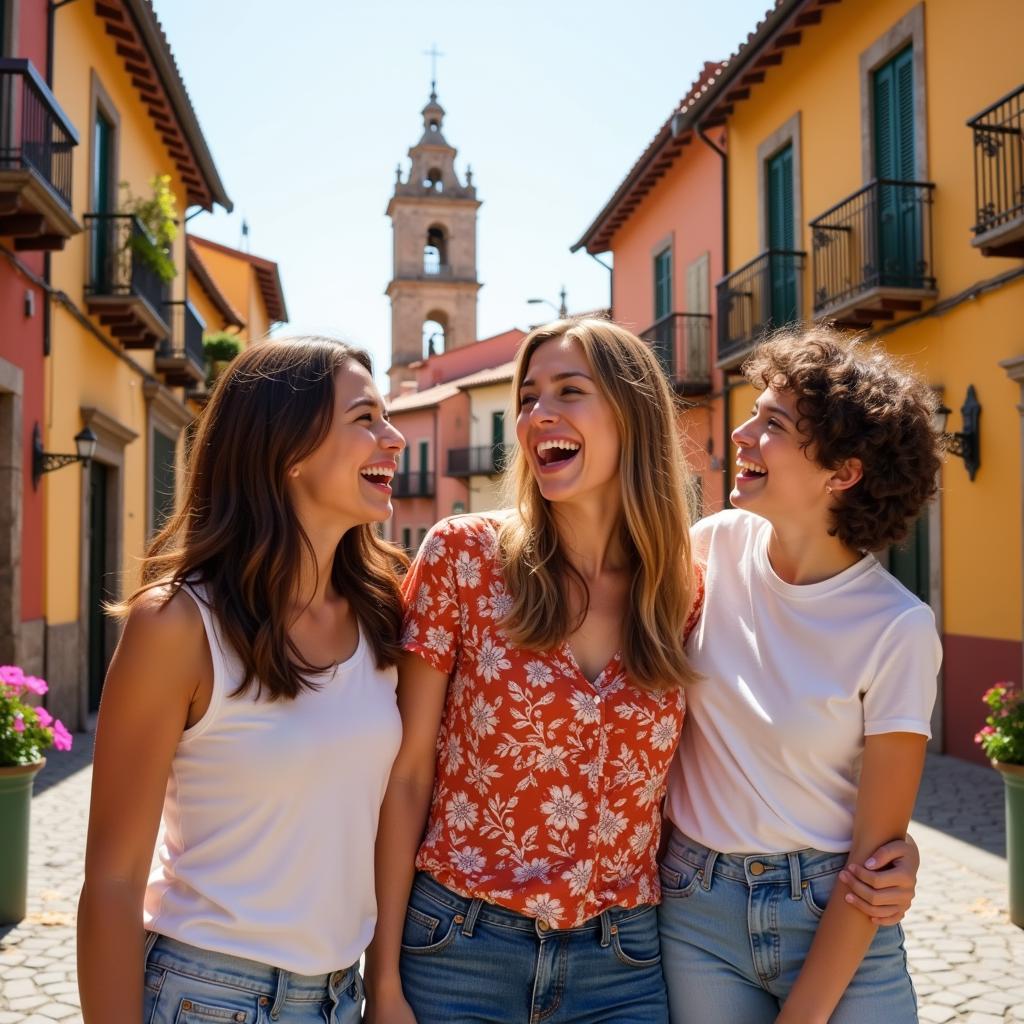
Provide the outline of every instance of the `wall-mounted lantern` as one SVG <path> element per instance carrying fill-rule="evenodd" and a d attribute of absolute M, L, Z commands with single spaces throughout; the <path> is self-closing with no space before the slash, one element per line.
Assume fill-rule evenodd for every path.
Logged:
<path fill-rule="evenodd" d="M 40 478 L 44 474 L 76 462 L 83 462 L 86 466 L 93 457 L 97 446 L 97 438 L 88 425 L 74 437 L 77 454 L 48 453 L 44 451 L 39 423 L 36 423 L 33 430 L 33 488 L 37 489 Z"/>
<path fill-rule="evenodd" d="M 973 385 L 969 385 L 964 403 L 961 407 L 962 431 L 955 433 L 948 433 L 946 427 L 951 410 L 943 404 L 936 409 L 935 420 L 935 427 L 945 438 L 947 451 L 956 456 L 962 458 L 970 478 L 973 481 L 980 466 L 980 419 L 981 407 Z"/>

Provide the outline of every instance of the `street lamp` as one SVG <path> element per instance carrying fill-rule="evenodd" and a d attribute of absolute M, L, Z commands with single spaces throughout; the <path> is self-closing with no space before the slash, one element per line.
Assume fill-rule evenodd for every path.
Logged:
<path fill-rule="evenodd" d="M 947 452 L 963 459 L 969 477 L 973 481 L 980 466 L 980 417 L 981 407 L 973 385 L 969 385 L 961 411 L 963 427 L 962 432 L 950 433 L 946 429 L 951 410 L 943 403 L 936 409 L 933 424 L 935 430 L 943 436 Z"/>
<path fill-rule="evenodd" d="M 33 468 L 32 473 L 33 489 L 37 489 L 40 478 L 44 474 L 73 463 L 82 462 L 87 466 L 94 455 L 97 445 L 97 437 L 87 425 L 74 438 L 77 454 L 48 453 L 44 451 L 39 424 L 35 423 L 33 431 Z"/>
<path fill-rule="evenodd" d="M 566 302 L 567 292 L 565 286 L 563 285 L 560 292 L 560 304 L 557 306 L 549 300 L 541 298 L 531 298 L 527 300 L 528 304 L 546 304 L 556 311 L 560 318 L 565 319 L 568 315 Z"/>

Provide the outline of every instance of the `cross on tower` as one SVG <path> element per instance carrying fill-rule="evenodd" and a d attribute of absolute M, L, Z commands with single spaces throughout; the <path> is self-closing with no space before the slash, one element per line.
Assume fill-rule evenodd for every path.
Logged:
<path fill-rule="evenodd" d="M 423 55 L 431 57 L 432 62 L 431 81 L 431 92 L 432 98 L 436 97 L 436 72 L 437 58 L 445 56 L 438 50 L 435 42 L 430 51 L 423 51 Z"/>

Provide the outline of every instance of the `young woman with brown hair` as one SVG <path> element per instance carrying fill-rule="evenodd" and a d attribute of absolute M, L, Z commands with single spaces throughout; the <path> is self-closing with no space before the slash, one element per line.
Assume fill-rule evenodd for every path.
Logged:
<path fill-rule="evenodd" d="M 357 963 L 374 930 L 373 845 L 380 804 L 401 731 L 394 690 L 401 618 L 397 551 L 378 539 L 374 526 L 390 515 L 390 480 L 405 441 L 387 420 L 365 353 L 329 339 L 299 338 L 261 343 L 240 355 L 217 384 L 193 442 L 183 505 L 155 540 L 143 565 L 142 586 L 120 608 L 127 620 L 104 687 L 97 737 L 85 880 L 79 912 L 79 974 L 84 1016 L 88 1024 L 145 1020 L 149 1024 L 217 1019 L 345 1024 L 359 1020 L 362 992 Z M 162 826 L 157 865 L 150 875 L 158 824 Z"/>

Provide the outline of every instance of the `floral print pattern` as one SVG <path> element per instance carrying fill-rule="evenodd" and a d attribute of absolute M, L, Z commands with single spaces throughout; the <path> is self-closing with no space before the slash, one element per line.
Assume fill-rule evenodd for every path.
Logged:
<path fill-rule="evenodd" d="M 426 538 L 403 586 L 406 609 L 403 646 L 450 677 L 439 738 L 436 776 L 426 834 L 417 856 L 417 867 L 460 894 L 496 903 L 556 927 L 575 927 L 612 906 L 632 907 L 659 901 L 657 859 L 666 777 L 684 721 L 684 692 L 651 693 L 631 683 L 617 654 L 592 684 L 582 675 L 567 644 L 548 654 L 517 648 L 498 626 L 511 604 L 497 562 L 497 518 L 464 514 L 439 522 Z M 703 603 L 703 574 L 699 572 L 697 600 L 685 630 L 693 629 Z"/>

